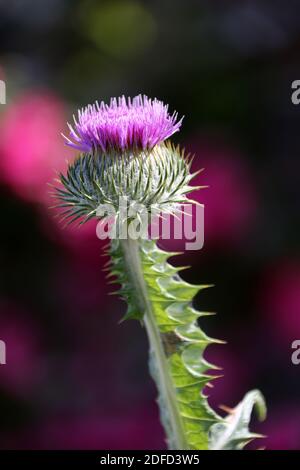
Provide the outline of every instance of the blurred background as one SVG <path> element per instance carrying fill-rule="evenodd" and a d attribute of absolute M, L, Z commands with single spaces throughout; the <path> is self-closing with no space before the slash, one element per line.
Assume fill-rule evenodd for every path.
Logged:
<path fill-rule="evenodd" d="M 62 228 L 50 207 L 53 203 L 47 186 L 76 154 L 63 143 L 61 136 L 76 109 L 97 99 L 108 100 L 111 96 L 144 94 L 161 99 L 185 117 L 182 131 L 173 138 L 195 154 L 195 168 L 206 167 L 196 181 L 210 186 L 193 196 L 205 204 L 205 244 L 202 250 L 181 256 L 180 263 L 193 265 L 183 276 L 189 281 L 216 284 L 196 298 L 196 306 L 219 313 L 201 324 L 208 334 L 228 341 L 228 345 L 210 347 L 206 357 L 224 368 L 225 377 L 216 381 L 209 400 L 216 409 L 221 404 L 233 407 L 250 388 L 260 388 L 267 399 L 269 416 L 264 424 L 253 423 L 253 428 L 269 436 L 253 446 L 271 449 L 300 449 L 300 368 L 291 363 L 291 342 L 300 337 L 299 179 L 300 108 L 291 103 L 291 82 L 300 78 L 300 2 L 294 0 L 225 0 L 97 0 L 0 0 L 0 78 L 6 82 L 6 104 L 0 104 L 0 201 L 1 219 L 0 244 L 0 337 L 7 345 L 7 365 L 0 365 L 0 449 L 165 449 L 164 438 L 155 402 L 156 392 L 147 370 L 147 343 L 145 334 L 137 322 L 118 323 L 125 311 L 125 304 L 115 296 L 110 296 L 103 271 L 103 243 L 96 238 L 94 221 L 81 228 Z M 163 241 L 164 249 L 174 244 Z"/>

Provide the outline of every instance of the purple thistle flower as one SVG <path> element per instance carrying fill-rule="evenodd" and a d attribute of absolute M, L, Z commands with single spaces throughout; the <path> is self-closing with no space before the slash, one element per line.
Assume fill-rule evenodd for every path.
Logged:
<path fill-rule="evenodd" d="M 109 105 L 103 102 L 90 105 L 78 111 L 78 121 L 74 116 L 74 129 L 69 123 L 70 134 L 70 138 L 63 135 L 66 141 L 67 145 L 84 152 L 91 152 L 98 149 L 104 152 L 111 150 L 120 151 L 131 149 L 141 149 L 139 150 L 151 149 L 156 145 L 168 138 L 180 129 L 183 117 L 177 122 L 178 113 L 174 112 L 171 116 L 168 112 L 168 106 L 156 99 L 152 100 L 146 96 L 139 95 L 131 99 L 124 96 L 118 98 L 112 98 Z"/>

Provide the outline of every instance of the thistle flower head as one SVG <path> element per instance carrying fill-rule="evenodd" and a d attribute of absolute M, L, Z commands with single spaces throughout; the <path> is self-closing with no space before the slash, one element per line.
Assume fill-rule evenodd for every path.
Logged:
<path fill-rule="evenodd" d="M 68 144 L 82 152 L 69 166 L 66 175 L 60 175 L 62 187 L 56 189 L 55 195 L 59 201 L 58 207 L 64 208 L 63 216 L 71 221 L 82 218 L 86 221 L 93 217 L 101 217 L 98 212 L 99 207 L 107 204 L 114 208 L 116 215 L 120 212 L 119 201 L 120 197 L 125 197 L 129 204 L 141 204 L 149 211 L 171 213 L 187 201 L 187 194 L 196 188 L 189 184 L 194 175 L 190 171 L 191 161 L 185 157 L 183 151 L 165 140 L 180 129 L 182 118 L 178 121 L 176 112 L 171 115 L 167 112 L 169 107 L 156 99 L 152 100 L 145 96 L 140 95 L 130 99 L 123 96 L 117 99 L 112 97 L 109 105 L 102 102 L 90 105 L 78 112 L 78 119 L 74 119 L 74 128 L 70 126 L 70 138 L 65 138 Z"/>
<path fill-rule="evenodd" d="M 156 99 L 152 100 L 146 96 L 139 95 L 131 99 L 127 99 L 123 96 L 118 98 L 112 98 L 109 105 L 103 102 L 90 105 L 78 111 L 78 119 L 74 118 L 74 123 L 73 127 L 69 124 L 70 133 L 69 137 L 64 136 L 67 145 L 86 153 L 93 152 L 99 150 L 103 152 L 113 151 L 122 152 L 126 150 L 149 150 L 166 139 L 179 130 L 183 119 L 178 120 L 178 116 L 176 112 L 171 115 L 168 111 L 168 106 Z"/>

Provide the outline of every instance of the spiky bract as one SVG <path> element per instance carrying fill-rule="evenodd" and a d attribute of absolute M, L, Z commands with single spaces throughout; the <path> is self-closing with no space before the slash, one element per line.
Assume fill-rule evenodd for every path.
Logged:
<path fill-rule="evenodd" d="M 184 156 L 184 152 L 169 143 L 165 143 L 155 147 L 152 151 L 134 152 L 124 152 L 118 156 L 114 153 L 92 154 L 81 154 L 74 162 L 70 164 L 66 175 L 61 175 L 62 188 L 57 188 L 57 196 L 60 202 L 59 207 L 65 208 L 64 216 L 72 221 L 82 217 L 82 222 L 97 216 L 97 210 L 101 204 L 111 204 L 118 215 L 120 196 L 126 197 L 129 203 L 135 202 L 141 204 L 151 211 L 172 213 L 180 205 L 188 201 L 187 194 L 196 188 L 189 184 L 195 174 L 190 173 L 191 159 Z"/>

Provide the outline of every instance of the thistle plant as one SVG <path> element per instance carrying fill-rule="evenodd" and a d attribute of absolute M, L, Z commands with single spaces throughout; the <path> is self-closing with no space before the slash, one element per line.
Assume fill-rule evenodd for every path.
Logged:
<path fill-rule="evenodd" d="M 138 96 L 132 99 L 112 99 L 109 105 L 97 102 L 79 111 L 73 125 L 69 125 L 70 133 L 65 142 L 80 152 L 77 158 L 68 167 L 67 173 L 60 176 L 62 186 L 55 190 L 64 217 L 69 223 L 77 221 L 81 224 L 94 217 L 104 219 L 98 208 L 109 204 L 114 210 L 114 224 L 125 228 L 126 237 L 120 235 L 120 231 L 110 242 L 108 250 L 109 260 L 106 266 L 109 278 L 120 286 L 119 294 L 127 303 L 127 312 L 124 319 L 137 319 L 147 332 L 150 351 L 149 356 L 150 372 L 157 386 L 160 415 L 169 449 L 183 450 L 224 449 L 242 449 L 249 442 L 260 435 L 248 430 L 253 408 L 257 409 L 259 419 L 264 419 L 266 412 L 264 400 L 260 392 L 256 390 L 250 391 L 234 409 L 227 409 L 228 415 L 223 417 L 210 407 L 204 391 L 216 377 L 211 371 L 219 368 L 207 362 L 204 356 L 206 348 L 212 344 L 222 342 L 207 336 L 201 328 L 201 318 L 211 314 L 194 309 L 193 297 L 208 285 L 191 285 L 179 276 L 181 268 L 172 266 L 167 259 L 176 254 L 164 251 L 157 246 L 157 240 L 131 236 L 130 227 L 141 222 L 139 211 L 130 215 L 122 216 L 119 205 L 119 196 L 124 197 L 128 205 L 143 206 L 149 214 L 177 214 L 183 204 L 194 203 L 186 196 L 197 188 L 190 183 L 195 175 L 191 170 L 191 159 L 167 140 L 180 129 L 182 121 L 176 113 L 169 114 L 168 107 L 159 101 Z"/>

